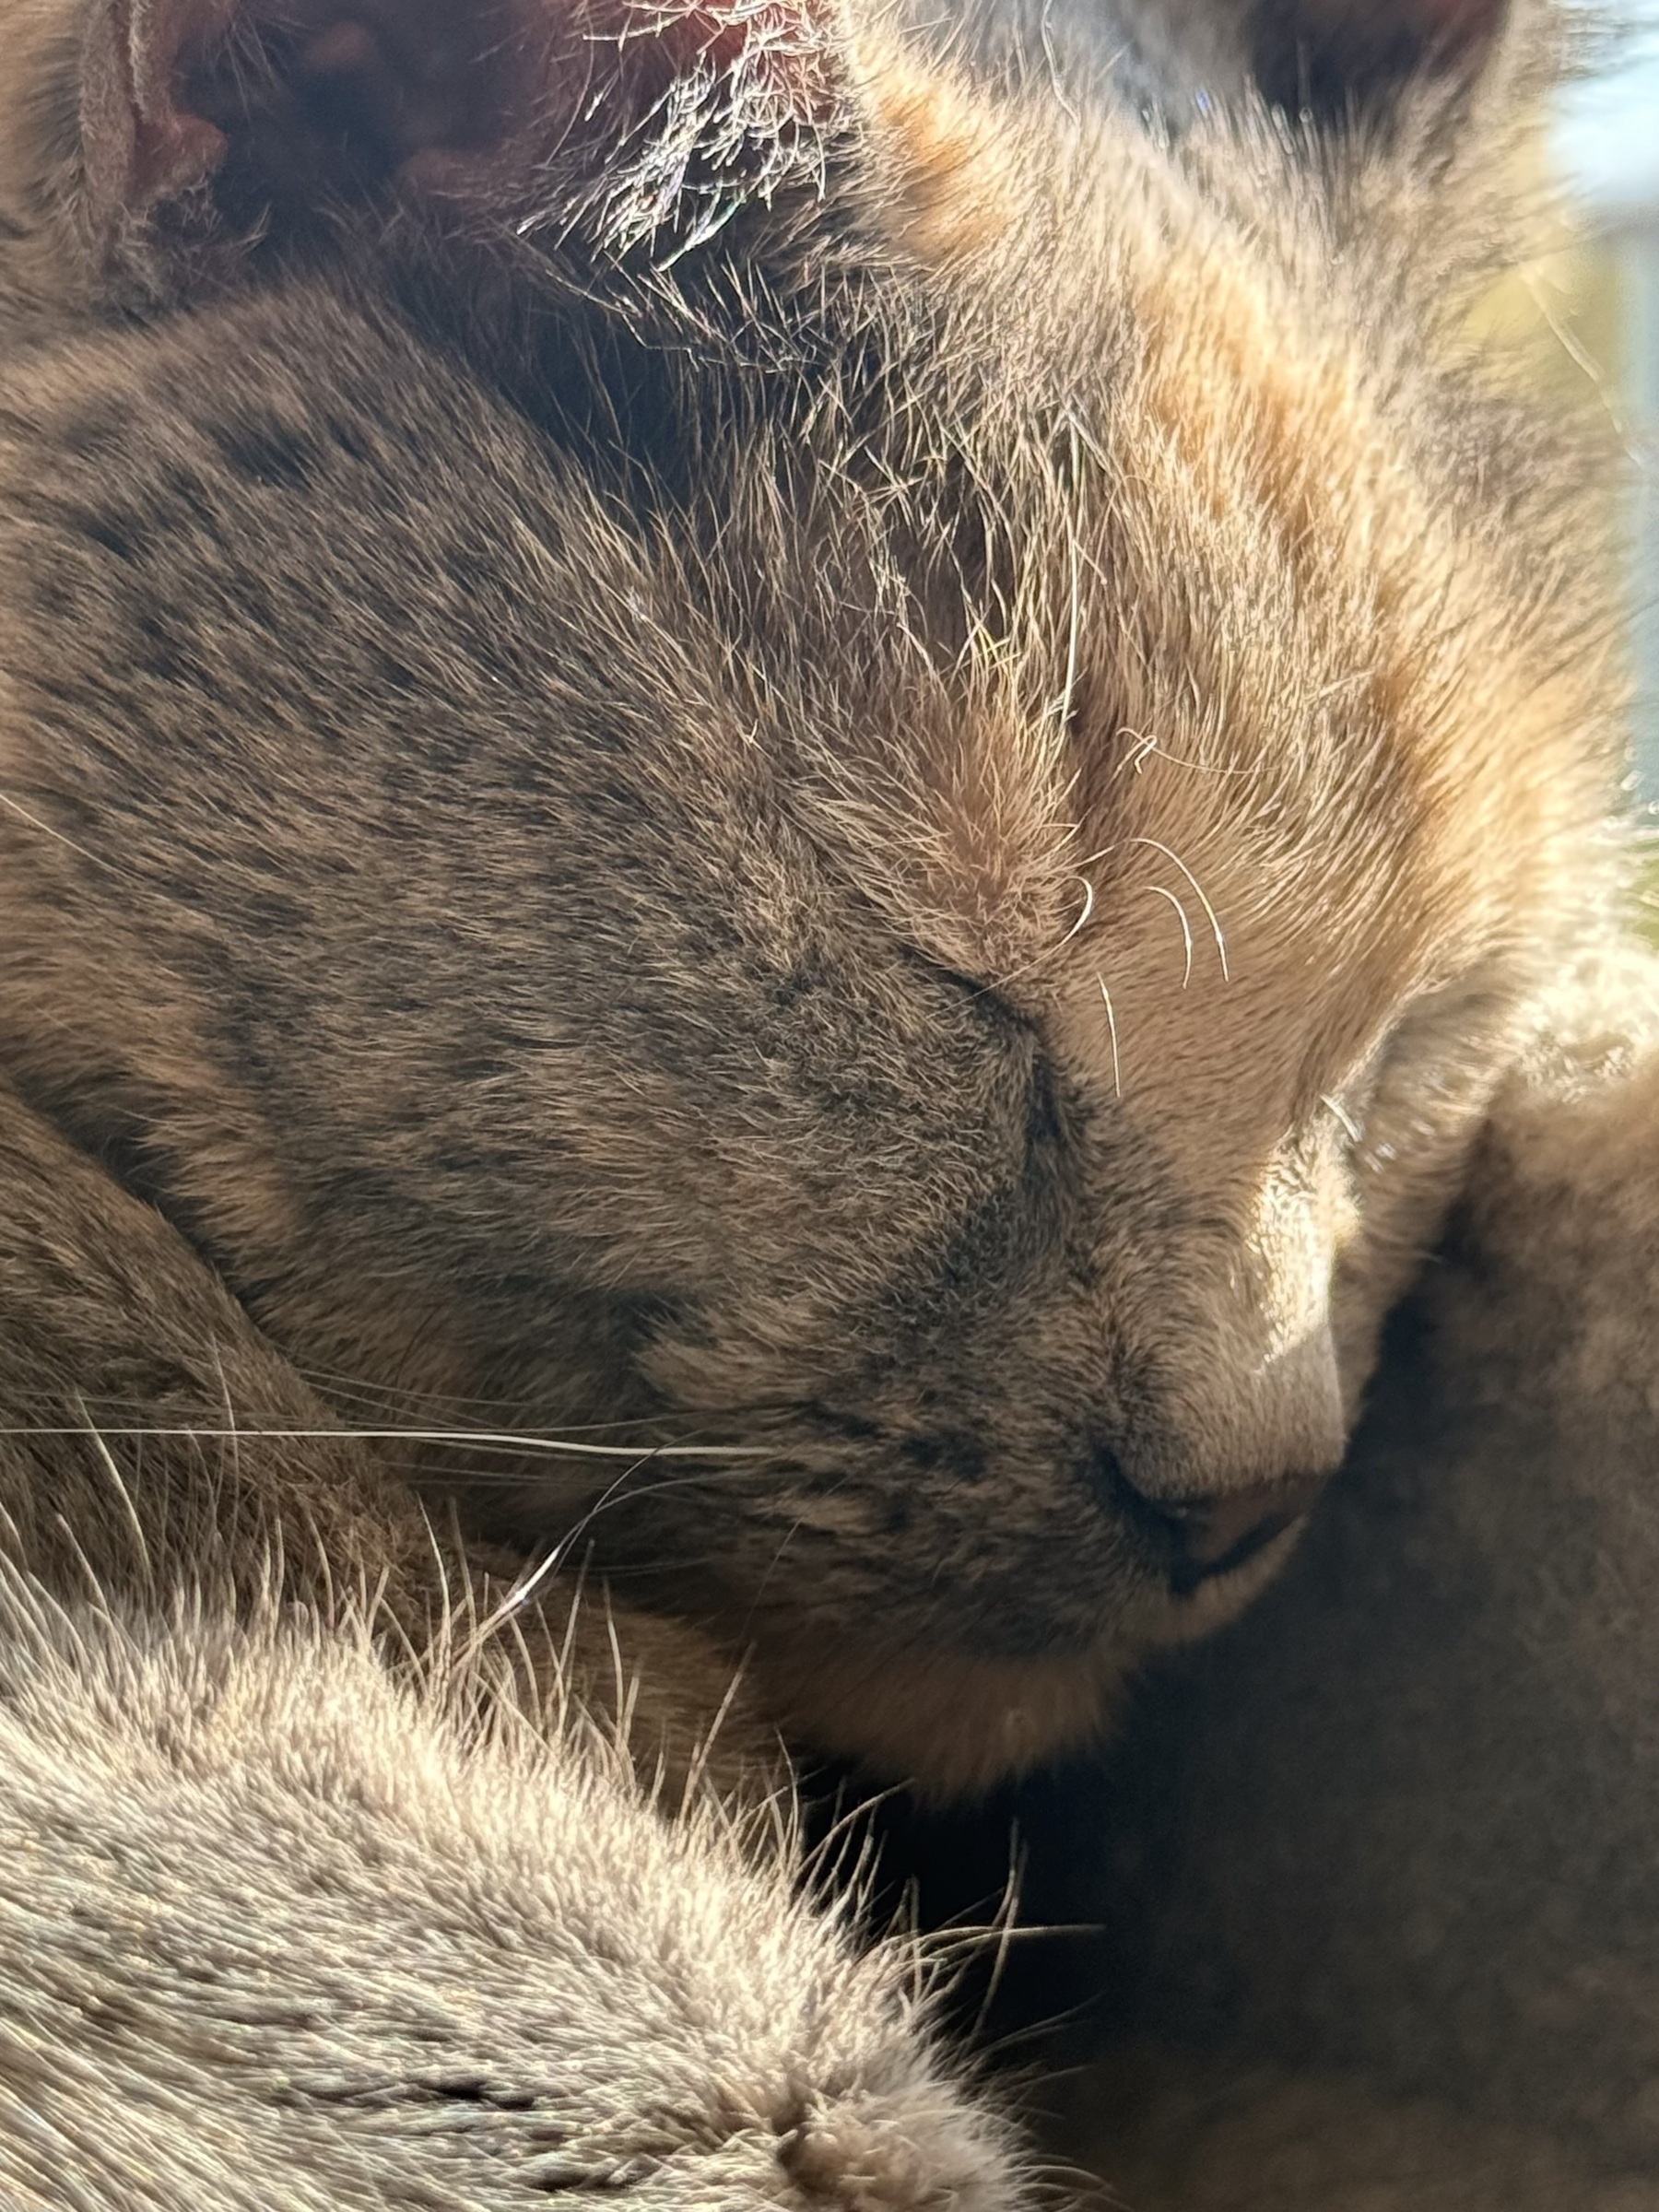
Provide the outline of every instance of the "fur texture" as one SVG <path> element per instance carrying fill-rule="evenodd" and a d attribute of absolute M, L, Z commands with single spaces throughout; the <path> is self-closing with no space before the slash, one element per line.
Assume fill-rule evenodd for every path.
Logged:
<path fill-rule="evenodd" d="M 1488 370 L 1462 334 L 1474 290 L 1521 240 L 1500 165 L 1551 41 L 1547 21 L 1466 6 L 1126 14 L 1124 54 L 1082 30 L 1038 82 L 1023 34 L 896 28 L 852 8 L 382 5 L 6 0 L 13 65 L 0 95 L 0 1499 L 18 1532 L 0 1802 L 28 1877 L 0 2031 L 13 2115 L 0 2137 L 25 2204 L 506 2205 L 530 2190 L 610 2186 L 658 2203 L 1010 2207 L 1024 2188 L 999 2134 L 947 2088 L 887 1953 L 863 1962 L 706 1808 L 698 1774 L 763 1792 L 776 1735 L 953 1793 L 1095 1738 L 1146 1656 L 1228 1622 L 1285 1560 L 1360 1402 L 1383 1324 L 1472 1175 L 1499 1176 L 1512 1084 L 1623 889 L 1595 453 Z M 478 1714 L 467 1668 L 505 1615 L 517 1694 L 610 1716 L 692 1808 L 677 1829 L 578 1719 L 543 1752 Z M 1284 1942 L 1245 1964 L 1247 2024 L 1292 2015 Z M 462 1722 L 385 1671 L 445 1665 L 460 1602 Z M 1194 2026 L 1173 1948 L 1142 2027 Z M 1163 1930 L 1213 1892 L 1194 1859 L 1182 1905 L 1143 1894 L 1138 1924 Z M 549 1571 L 578 1558 L 612 1597 L 572 1609 Z M 190 1611 L 206 1558 L 225 1596 Z"/>
<path fill-rule="evenodd" d="M 708 1806 L 672 1825 L 638 1796 L 621 1754 L 572 1715 L 562 1735 L 467 1678 L 397 1688 L 360 1627 L 291 1620 L 235 1629 L 208 1606 L 136 1627 L 100 1608 L 63 1608 L 15 1576 L 5 1590 L 0 1806 L 7 1868 L 0 1906 L 0 2195 L 10 2212 L 175 2212 L 206 2203 L 237 2212 L 500 2212 L 568 2193 L 690 2212 L 767 2207 L 1011 2212 L 1030 2200 L 997 2122 L 945 2081 L 918 2032 L 925 1971 L 907 1947 L 858 1953 L 844 1924 L 803 1900 L 784 1854 L 768 1868 Z"/>
<path fill-rule="evenodd" d="M 1120 99 L 982 83 L 854 18 L 653 52 L 692 108 L 647 107 L 626 40 L 571 114 L 562 36 L 605 56 L 604 23 L 461 11 L 485 106 L 380 176 L 299 161 L 283 133 L 332 53 L 255 8 L 227 28 L 168 4 L 85 18 L 80 104 L 38 94 L 12 135 L 14 356 L 0 412 L 0 1053 L 26 1104 L 171 1220 L 284 1357 L 363 1405 L 502 1407 L 489 1427 L 701 1452 L 616 1488 L 614 1462 L 495 1454 L 468 1512 L 501 1540 L 582 1539 L 634 1602 L 709 1633 L 792 1735 L 946 1791 L 977 1785 L 1097 1731 L 1139 1654 L 1222 1622 L 1263 1583 L 1341 1445 L 1387 1311 L 1430 1242 L 1538 991 L 1608 903 L 1606 673 L 1584 458 L 1483 378 L 1453 320 L 1495 238 L 1478 171 L 1502 142 L 1507 47 L 1489 53 L 1491 116 L 1430 82 L 1385 137 L 1288 143 L 1253 109 L 1194 118 L 1175 145 Z M 655 163 L 687 188 L 641 237 L 638 179 Z M 488 97 L 494 36 L 511 37 L 527 95 Z M 90 282 L 147 322 L 76 313 Z M 454 1451 L 394 1468 L 453 1488 Z"/>

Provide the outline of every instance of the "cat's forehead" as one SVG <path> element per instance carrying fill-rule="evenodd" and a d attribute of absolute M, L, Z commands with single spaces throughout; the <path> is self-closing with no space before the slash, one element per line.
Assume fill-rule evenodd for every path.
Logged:
<path fill-rule="evenodd" d="M 1595 678 L 1534 631 L 1535 609 L 1477 500 L 1459 504 L 1433 473 L 1434 425 L 1411 418 L 1365 358 L 1366 328 L 1277 312 L 1277 275 L 1241 255 L 1220 283 L 1207 250 L 1189 265 L 1147 256 L 1117 295 L 1135 297 L 1134 326 L 1099 374 L 1080 373 L 1063 407 L 1049 390 L 984 438 L 975 456 L 1005 547 L 1004 587 L 927 713 L 900 715 L 909 774 L 884 859 L 898 873 L 900 914 L 929 950 L 1040 1008 L 1063 1004 L 1068 1051 L 1100 1080 L 1190 1088 L 1215 1065 L 1261 1060 L 1265 1112 L 1289 1115 L 1369 1048 L 1397 1011 L 1502 956 L 1557 894 L 1563 852 L 1594 810 L 1582 734 L 1598 712 Z"/>

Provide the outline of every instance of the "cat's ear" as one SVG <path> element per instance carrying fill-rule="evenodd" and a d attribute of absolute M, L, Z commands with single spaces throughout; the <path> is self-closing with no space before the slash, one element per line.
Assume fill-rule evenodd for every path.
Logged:
<path fill-rule="evenodd" d="M 79 112 L 86 218 L 95 238 L 157 225 L 206 239 L 215 229 L 269 240 L 365 203 L 426 201 L 508 218 L 520 229 L 602 217 L 622 245 L 665 224 L 691 233 L 819 157 L 843 88 L 834 0 L 94 0 L 81 54 Z"/>
<path fill-rule="evenodd" d="M 1247 10 L 1250 58 L 1260 90 L 1274 105 L 1335 124 L 1375 118 L 1414 93 L 1459 94 L 1474 89 L 1503 51 L 1518 0 L 1255 0 Z"/>

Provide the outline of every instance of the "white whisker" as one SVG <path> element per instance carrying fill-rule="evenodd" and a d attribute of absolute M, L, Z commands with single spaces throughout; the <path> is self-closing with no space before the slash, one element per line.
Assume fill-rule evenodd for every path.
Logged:
<path fill-rule="evenodd" d="M 603 1492 L 528 1574 L 516 1580 L 502 1599 L 474 1632 L 463 1658 L 467 1665 L 500 1629 L 526 1608 L 543 1584 L 557 1573 L 572 1549 L 606 1509 L 628 1498 L 631 1501 L 677 1486 L 673 1481 L 652 1484 L 646 1490 L 629 1493 L 626 1487 L 630 1477 L 650 1461 L 651 1453 L 634 1453 L 632 1465 L 618 1474 Z M 567 1655 L 570 1630 L 567 1627 Z"/>
<path fill-rule="evenodd" d="M 1154 756 L 1160 763 L 1203 774 L 1223 777 L 1252 777 L 1262 772 L 1254 764 L 1230 764 L 1197 759 L 1174 754 L 1155 735 L 1144 735 L 1125 726 L 1117 735 L 1135 740 L 1135 748 L 1119 762 L 1113 771 L 1114 776 L 1128 769 L 1138 774 Z M 1350 688 L 1352 679 L 1343 678 L 1340 688 Z"/>
<path fill-rule="evenodd" d="M 1125 732 L 1136 738 L 1133 748 L 1118 764 L 1113 772 L 1114 778 L 1126 771 L 1138 776 L 1149 757 L 1160 752 L 1159 742 L 1156 735 Z"/>
<path fill-rule="evenodd" d="M 1319 1102 L 1325 1107 L 1346 1133 L 1350 1142 L 1358 1146 L 1361 1140 L 1361 1131 L 1352 1117 L 1336 1099 L 1327 1094 L 1321 1094 Z"/>
<path fill-rule="evenodd" d="M 1143 835 L 1131 838 L 1128 841 L 1145 845 L 1159 852 L 1179 869 L 1201 904 L 1210 925 L 1218 951 L 1223 981 L 1230 981 L 1225 941 L 1215 910 L 1191 869 L 1175 853 L 1158 840 Z M 1189 971 L 1190 968 L 1190 940 L 1189 936 Z M 1183 928 L 1187 925 L 1182 915 Z"/>
<path fill-rule="evenodd" d="M 1092 882 L 1086 877 L 1078 877 L 1086 896 L 1080 913 L 1054 949 L 1058 950 L 1080 934 L 1088 923 L 1093 912 L 1096 901 L 1096 894 Z"/>
<path fill-rule="evenodd" d="M 0 805 L 30 828 L 53 840 L 98 867 L 112 869 L 112 865 L 83 846 L 32 813 L 7 793 L 0 790 Z"/>
<path fill-rule="evenodd" d="M 1063 732 L 1069 726 L 1072 715 L 1079 665 L 1081 615 L 1081 550 L 1073 528 L 1069 541 L 1069 615 L 1067 653 L 1063 692 L 1054 709 L 1059 727 Z"/>
<path fill-rule="evenodd" d="M 712 1460 L 777 1457 L 775 1449 L 768 1446 L 646 1444 L 609 1445 L 563 1439 L 496 1432 L 393 1428 L 378 1429 L 341 1428 L 292 1429 L 119 1426 L 88 1423 L 76 1427 L 29 1426 L 0 1427 L 0 1436 L 16 1438 L 83 1436 L 91 1433 L 109 1440 L 174 1439 L 238 1443 L 249 1441 L 402 1442 L 457 1445 L 477 1450 L 629 1460 L 635 1464 L 660 1458 Z"/>
<path fill-rule="evenodd" d="M 1102 976 L 1097 971 L 1096 979 L 1106 1011 L 1111 1043 L 1114 1095 L 1121 1099 L 1122 1092 L 1118 1034 L 1112 997 Z"/>
<path fill-rule="evenodd" d="M 1184 960 L 1182 989 L 1185 991 L 1190 982 L 1194 955 L 1194 943 L 1189 920 L 1183 906 L 1175 894 L 1162 886 L 1151 885 L 1147 888 L 1155 895 L 1164 899 L 1173 907 L 1179 918 L 1183 938 Z"/>
<path fill-rule="evenodd" d="M 88 1416 L 85 1432 L 90 1436 L 134 1535 L 144 1580 L 149 1587 L 154 1587 L 154 1570 L 145 1529 L 133 1497 L 131 1487 L 118 1466 L 103 1435 Z"/>

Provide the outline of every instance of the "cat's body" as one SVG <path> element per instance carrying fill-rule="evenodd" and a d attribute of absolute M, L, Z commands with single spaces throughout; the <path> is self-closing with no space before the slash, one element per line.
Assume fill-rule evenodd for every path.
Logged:
<path fill-rule="evenodd" d="M 1482 123 L 1502 141 L 1507 48 L 1477 9 L 1376 42 L 1320 12 L 1197 49 L 1152 12 L 1130 55 L 1000 91 L 878 26 L 777 9 L 570 19 L 524 6 L 422 10 L 218 12 L 165 5 L 17 12 L 20 98 L 0 159 L 6 360 L 0 397 L 0 1057 L 16 1123 L 6 1427 L 1 1471 L 29 1562 L 62 1590 L 188 1577 L 202 1519 L 228 1524 L 225 1581 L 257 1589 L 274 1528 L 289 1595 L 389 1576 L 388 1608 L 409 1638 L 502 1556 L 573 1546 L 637 1614 L 648 1761 L 663 1739 L 653 1680 L 696 1709 L 743 1663 L 738 1745 L 761 1759 L 768 1728 L 950 1791 L 1093 1734 L 1141 1653 L 1225 1621 L 1268 1576 L 1343 1442 L 1387 1310 L 1421 1260 L 1545 990 L 1615 900 L 1595 533 L 1582 460 L 1465 358 L 1456 316 L 1495 242 Z M 1272 54 L 1347 125 L 1277 132 L 1245 86 Z M 604 1444 L 609 1459 L 347 1435 L 463 1427 Z M 1139 112 L 1164 41 L 1240 112 L 1168 98 L 1176 136 Z M 413 1486 L 461 1497 L 457 1539 L 429 1540 Z M 578 1614 L 577 1676 L 598 1695 L 609 1646 Z M 927 2202 L 922 2171 L 876 2194 Z"/>
<path fill-rule="evenodd" d="M 1659 1813 L 1653 1590 L 1659 1572 L 1658 1261 L 1653 1216 L 1659 1178 L 1659 967 L 1645 951 L 1609 957 L 1570 979 L 1557 999 L 1553 1039 L 1505 1087 L 1454 1233 L 1394 1335 L 1352 1457 L 1311 1541 L 1261 1607 L 1156 1690 L 1094 1808 L 1100 1854 L 1071 1908 L 1111 1924 L 1118 2054 L 1077 2100 L 1089 2145 L 1127 2198 L 1148 2212 L 1648 2212 L 1659 2200 L 1659 1931 L 1653 1841 Z"/>

